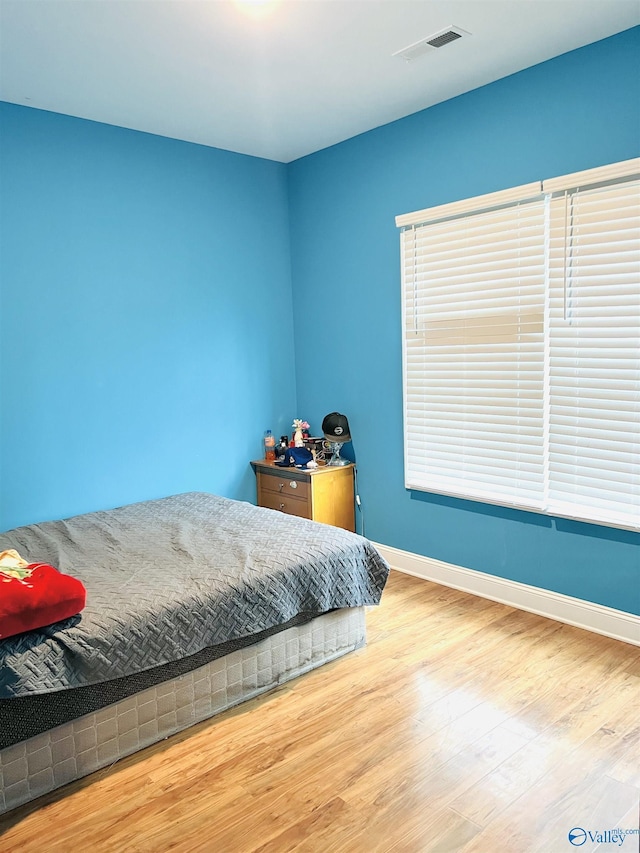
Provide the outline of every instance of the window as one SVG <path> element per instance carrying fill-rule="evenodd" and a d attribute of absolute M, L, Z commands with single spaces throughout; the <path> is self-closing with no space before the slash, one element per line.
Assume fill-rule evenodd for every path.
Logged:
<path fill-rule="evenodd" d="M 640 528 L 640 159 L 397 217 L 401 229 L 405 451 L 405 482 L 408 487 L 634 529 Z"/>

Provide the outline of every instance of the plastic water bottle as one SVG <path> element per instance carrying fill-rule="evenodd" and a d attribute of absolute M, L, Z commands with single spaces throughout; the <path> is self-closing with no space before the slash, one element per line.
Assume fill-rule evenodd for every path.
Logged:
<path fill-rule="evenodd" d="M 267 461 L 271 461 L 275 460 L 275 439 L 273 435 L 271 430 L 266 430 L 264 438 L 265 452 L 265 458 Z"/>

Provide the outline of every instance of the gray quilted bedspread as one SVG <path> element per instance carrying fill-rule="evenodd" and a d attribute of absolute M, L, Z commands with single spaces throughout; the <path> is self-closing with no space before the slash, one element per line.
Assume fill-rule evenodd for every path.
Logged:
<path fill-rule="evenodd" d="M 57 624 L 0 641 L 0 698 L 31 695 L 104 682 L 176 660 L 212 646 L 283 624 L 300 613 L 319 614 L 336 608 L 378 604 L 390 568 L 369 541 L 353 533 L 205 493 L 189 493 L 67 519 L 21 527 L 0 535 L 0 551 L 14 547 L 28 561 L 46 562 L 82 580 L 87 590 L 87 605 L 81 614 Z"/>

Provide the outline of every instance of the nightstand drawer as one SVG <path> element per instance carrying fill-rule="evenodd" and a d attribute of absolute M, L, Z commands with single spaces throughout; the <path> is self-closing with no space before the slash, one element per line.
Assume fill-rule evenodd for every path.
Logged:
<path fill-rule="evenodd" d="M 292 477 L 284 472 L 281 474 L 265 474 L 261 472 L 260 481 L 260 490 L 265 494 L 272 493 L 281 497 L 287 497 L 294 498 L 299 500 L 308 501 L 310 496 L 310 485 L 308 481 L 303 480 Z"/>
<path fill-rule="evenodd" d="M 280 511 L 290 515 L 306 518 L 311 518 L 311 512 L 309 502 L 306 500 L 293 497 L 286 493 L 284 495 L 263 489 L 260 495 L 259 505 L 268 508 Z"/>

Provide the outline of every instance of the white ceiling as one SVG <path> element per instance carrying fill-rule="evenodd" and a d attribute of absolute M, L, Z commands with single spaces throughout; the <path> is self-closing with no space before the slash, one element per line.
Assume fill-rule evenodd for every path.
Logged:
<path fill-rule="evenodd" d="M 29 106 L 280 161 L 288 162 L 571 50 L 640 24 L 639 0 L 275 0 L 253 4 L 227 0 L 0 0 L 0 100 Z M 408 63 L 392 54 L 453 24 L 471 34 Z"/>

